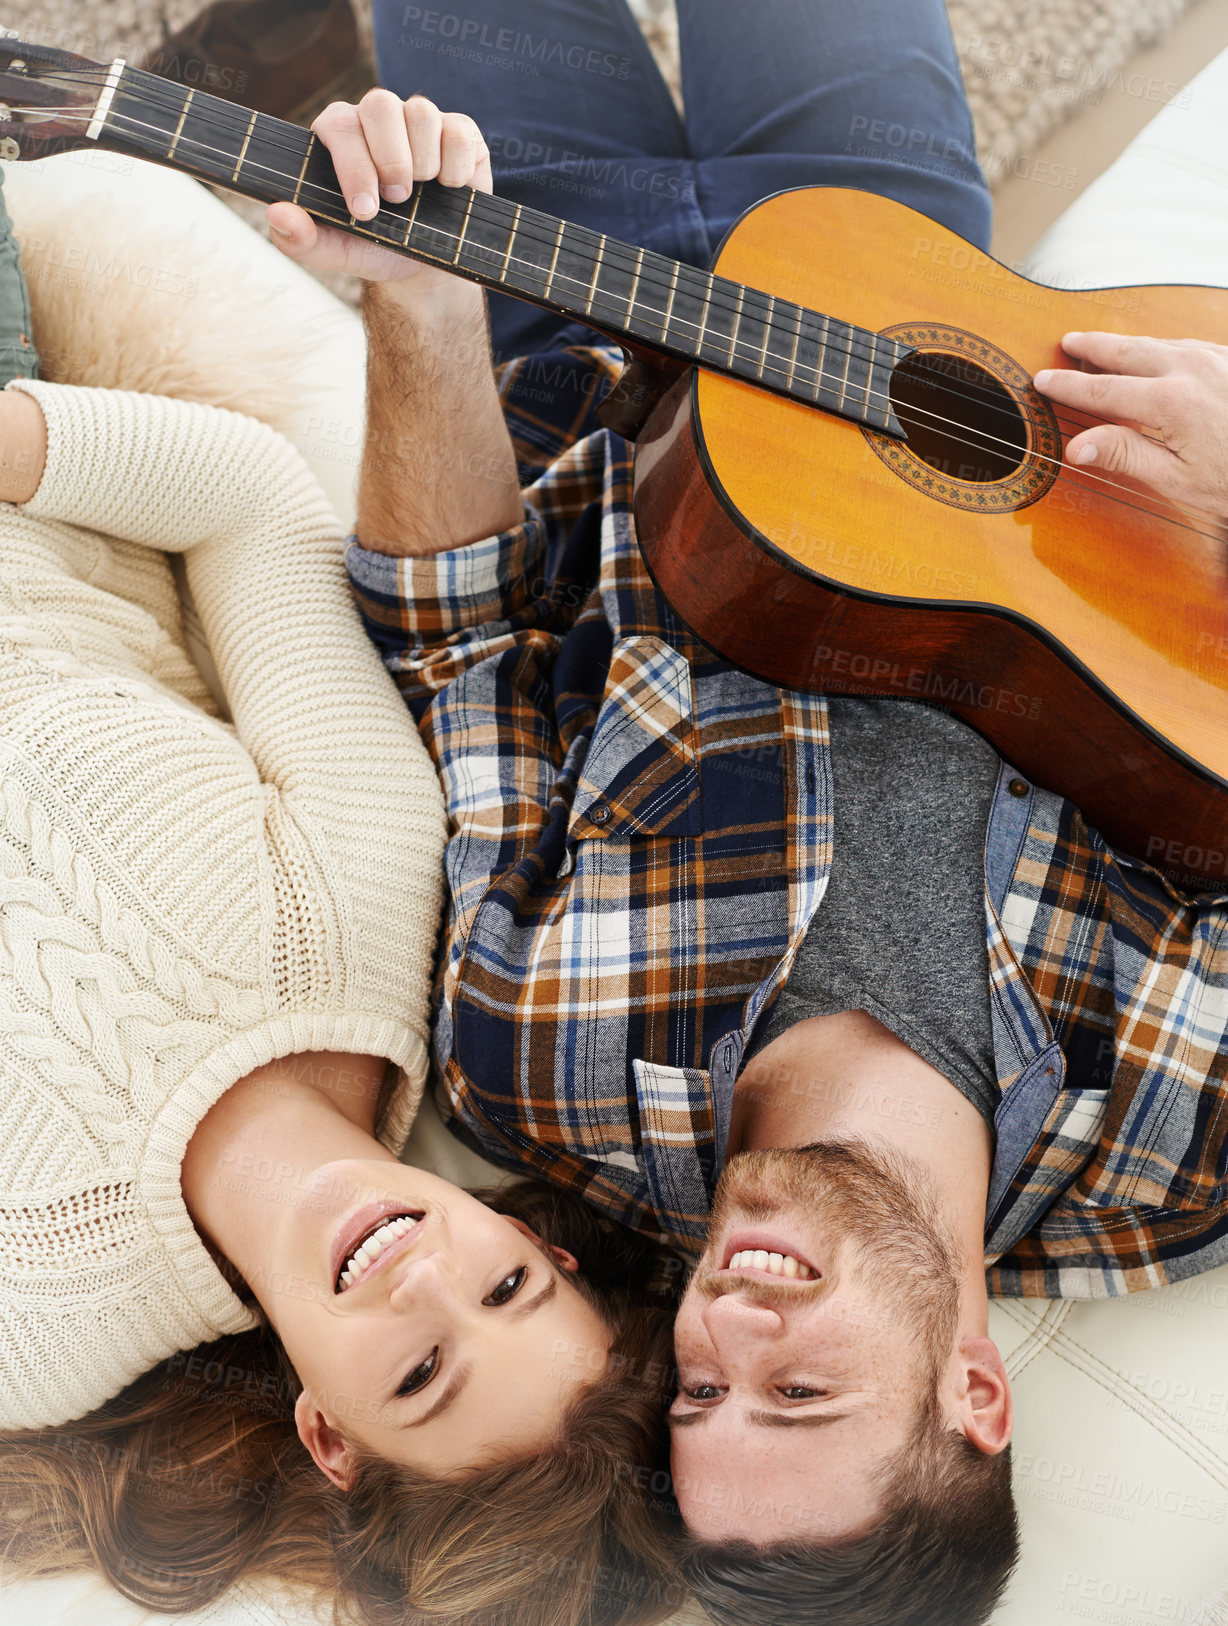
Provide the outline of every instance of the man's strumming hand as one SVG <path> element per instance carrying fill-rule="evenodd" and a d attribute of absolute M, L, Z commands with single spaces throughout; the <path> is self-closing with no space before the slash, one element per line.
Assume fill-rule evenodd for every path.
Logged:
<path fill-rule="evenodd" d="M 1066 461 L 1095 475 L 1126 476 L 1143 482 L 1162 498 L 1228 518 L 1228 347 L 1197 340 L 1165 340 L 1097 332 L 1071 332 L 1061 341 L 1068 356 L 1091 363 L 1100 371 L 1089 373 L 1063 368 L 1042 371 L 1035 376 L 1035 387 L 1055 402 L 1110 420 L 1073 435 L 1066 448 Z"/>

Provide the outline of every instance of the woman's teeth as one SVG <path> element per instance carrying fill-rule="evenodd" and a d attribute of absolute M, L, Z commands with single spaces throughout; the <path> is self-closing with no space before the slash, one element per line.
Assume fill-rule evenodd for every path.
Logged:
<path fill-rule="evenodd" d="M 417 1223 L 416 1217 L 404 1215 L 383 1223 L 372 1232 L 349 1259 L 339 1278 L 342 1287 L 348 1287 L 364 1273 L 366 1269 L 382 1252 L 384 1247 L 403 1235 Z"/>
<path fill-rule="evenodd" d="M 791 1278 L 808 1279 L 812 1276 L 811 1268 L 791 1255 L 761 1250 L 745 1250 L 734 1254 L 729 1263 L 728 1269 L 752 1268 Z"/>

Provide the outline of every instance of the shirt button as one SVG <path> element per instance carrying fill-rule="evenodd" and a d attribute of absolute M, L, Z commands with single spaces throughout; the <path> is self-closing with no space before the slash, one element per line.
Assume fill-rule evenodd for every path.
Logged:
<path fill-rule="evenodd" d="M 601 801 L 592 805 L 587 814 L 592 823 L 600 825 L 607 823 L 612 813 L 609 806 Z"/>
<path fill-rule="evenodd" d="M 1009 784 L 1009 788 L 1010 794 L 1018 798 L 1025 797 L 1028 793 L 1030 788 L 1026 781 L 1018 777 L 1013 779 Z"/>

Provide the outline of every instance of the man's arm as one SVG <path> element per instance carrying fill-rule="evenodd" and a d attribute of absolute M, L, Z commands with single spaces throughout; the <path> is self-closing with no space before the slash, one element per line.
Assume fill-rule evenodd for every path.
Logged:
<path fill-rule="evenodd" d="M 285 202 L 269 206 L 268 218 L 274 242 L 287 256 L 315 269 L 343 270 L 365 279 L 363 311 L 368 337 L 368 416 L 358 499 L 357 535 L 367 549 L 405 557 L 443 552 L 512 528 L 523 518 L 514 456 L 495 388 L 481 289 L 374 243 L 319 224 L 302 209 Z M 420 95 L 403 102 L 390 91 L 376 88 L 357 104 L 331 103 L 311 126 L 330 153 L 346 202 L 357 220 L 375 216 L 378 196 L 401 202 L 417 180 L 492 191 L 489 151 L 474 121 L 461 114 L 445 114 Z"/>
<path fill-rule="evenodd" d="M 451 278 L 450 284 L 425 299 L 397 284 L 368 283 L 364 289 L 363 312 L 368 334 L 367 423 L 358 496 L 357 536 L 367 550 L 402 556 L 419 556 L 448 550 L 517 527 L 524 515 L 512 445 L 495 388 L 482 290 Z"/>

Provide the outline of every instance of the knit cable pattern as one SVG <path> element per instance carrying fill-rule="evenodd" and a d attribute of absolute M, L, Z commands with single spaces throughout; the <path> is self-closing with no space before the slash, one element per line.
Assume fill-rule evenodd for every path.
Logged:
<path fill-rule="evenodd" d="M 263 1062 L 296 1050 L 337 1048 L 388 1056 L 406 1071 L 377 1129 L 395 1151 L 408 1131 L 425 1072 L 430 979 L 440 903 L 444 816 L 435 774 L 401 700 L 364 634 L 347 590 L 337 519 L 298 453 L 270 428 L 239 413 L 154 396 L 15 381 L 39 401 L 48 424 L 48 466 L 30 504 L 0 506 L 0 1428 L 59 1423 L 91 1410 L 162 1358 L 253 1322 L 211 1261 L 181 1200 L 178 1165 L 196 1123 L 230 1084 Z M 233 727 L 211 713 L 186 652 L 164 561 L 151 569 L 151 550 L 184 551 L 191 588 L 232 709 Z"/>

